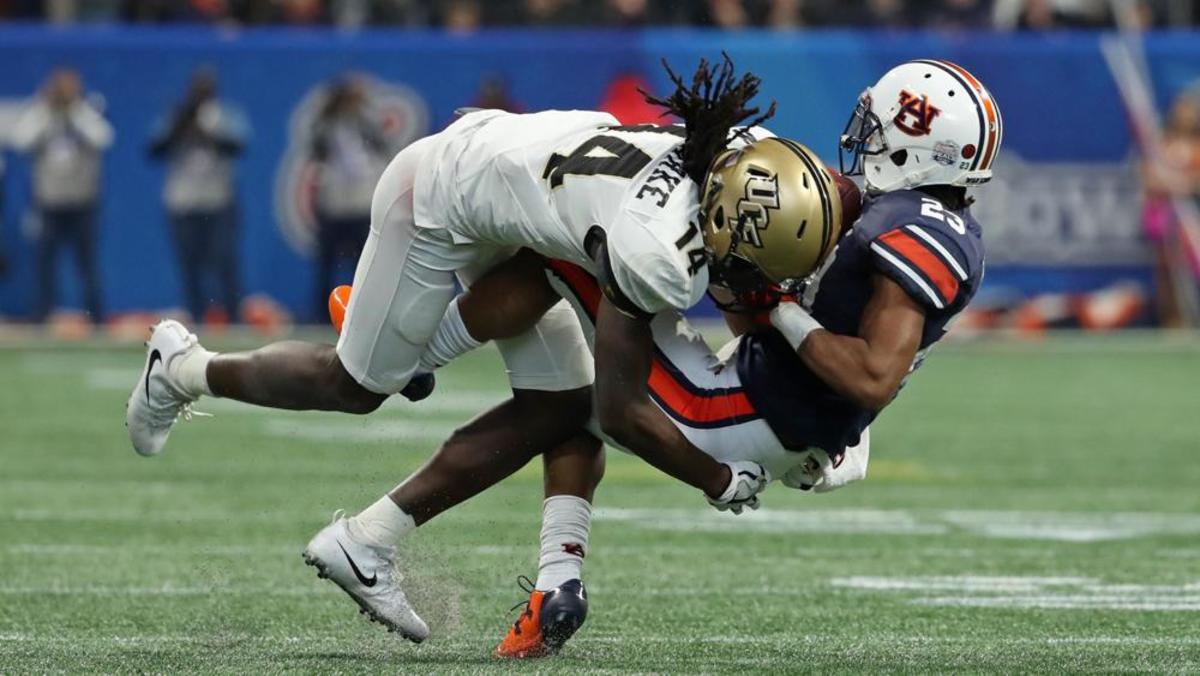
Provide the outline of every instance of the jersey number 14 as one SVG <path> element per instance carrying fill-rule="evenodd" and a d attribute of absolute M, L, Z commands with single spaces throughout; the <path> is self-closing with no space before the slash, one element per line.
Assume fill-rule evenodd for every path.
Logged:
<path fill-rule="evenodd" d="M 541 177 L 547 181 L 552 189 L 562 186 L 566 175 L 587 176 L 608 176 L 631 179 L 638 175 L 653 159 L 650 155 L 635 145 L 619 137 L 600 134 L 592 137 L 578 146 L 568 156 L 556 153 L 551 155 Z M 612 127 L 612 131 L 651 133 L 664 133 L 683 136 L 684 132 L 680 126 L 639 125 Z M 689 260 L 689 273 L 693 275 L 705 266 L 707 260 L 702 248 L 697 247 L 687 252 Z M 699 232 L 697 223 L 688 223 L 686 232 L 675 242 L 677 248 L 682 251 Z"/>

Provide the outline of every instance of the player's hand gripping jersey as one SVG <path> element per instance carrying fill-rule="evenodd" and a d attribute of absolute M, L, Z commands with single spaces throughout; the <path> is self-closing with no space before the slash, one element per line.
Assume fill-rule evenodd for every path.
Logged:
<path fill-rule="evenodd" d="M 709 281 L 698 224 L 699 187 L 683 173 L 679 151 L 685 136 L 683 127 L 650 125 L 622 126 L 609 114 L 583 111 L 551 111 L 519 115 L 487 110 L 468 113 L 437 137 L 441 146 L 433 150 L 428 170 L 416 178 L 415 207 L 417 226 L 445 226 L 459 244 L 472 242 L 530 248 L 549 258 L 576 263 L 620 292 L 616 296 L 632 305 L 628 310 L 653 314 L 668 309 L 685 310 L 701 299 Z M 772 135 L 764 130 L 753 129 L 756 139 Z M 740 145 L 754 139 L 740 137 L 730 145 Z M 606 264 L 600 246 L 608 248 Z"/>
<path fill-rule="evenodd" d="M 984 253 L 980 227 L 968 209 L 951 211 L 923 192 L 906 190 L 882 194 L 867 200 L 861 217 L 845 235 L 821 269 L 808 281 L 799 298 L 802 305 L 827 331 L 857 337 L 861 318 L 873 292 L 873 275 L 881 273 L 901 286 L 926 312 L 926 321 L 918 352 L 910 371 L 918 368 L 930 347 L 944 335 L 951 320 L 967 305 L 981 283 L 984 271 Z M 874 418 L 877 412 L 864 409 L 838 394 L 810 371 L 780 333 L 772 331 L 744 336 L 737 365 L 748 396 L 782 442 L 789 448 L 820 447 L 833 454 L 858 443 L 860 434 Z"/>

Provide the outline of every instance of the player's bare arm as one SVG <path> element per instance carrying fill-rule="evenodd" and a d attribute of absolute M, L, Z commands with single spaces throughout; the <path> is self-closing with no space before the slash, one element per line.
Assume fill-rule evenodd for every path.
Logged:
<path fill-rule="evenodd" d="M 841 335 L 819 328 L 811 331 L 800 344 L 797 351 L 805 365 L 833 389 L 863 407 L 875 411 L 881 410 L 892 400 L 912 365 L 919 346 L 925 321 L 925 311 L 896 283 L 884 275 L 876 274 L 873 281 L 874 291 L 860 323 L 860 337 Z"/>
<path fill-rule="evenodd" d="M 605 298 L 601 300 L 596 326 L 596 404 L 598 417 L 602 430 L 616 441 L 659 469 L 713 497 L 722 495 L 730 481 L 730 469 L 692 445 L 649 398 L 647 387 L 653 356 L 653 340 L 649 318 L 630 317 Z"/>

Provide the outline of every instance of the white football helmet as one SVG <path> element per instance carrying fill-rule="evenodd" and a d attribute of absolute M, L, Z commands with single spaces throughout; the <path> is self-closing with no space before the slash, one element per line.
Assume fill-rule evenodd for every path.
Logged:
<path fill-rule="evenodd" d="M 944 60 L 914 60 L 890 69 L 875 85 L 863 91 L 840 140 L 842 174 L 863 175 L 869 190 L 877 193 L 928 185 L 974 186 L 986 183 L 992 176 L 992 167 L 1001 145 L 1003 125 L 999 107 L 979 80 L 962 67 Z"/>

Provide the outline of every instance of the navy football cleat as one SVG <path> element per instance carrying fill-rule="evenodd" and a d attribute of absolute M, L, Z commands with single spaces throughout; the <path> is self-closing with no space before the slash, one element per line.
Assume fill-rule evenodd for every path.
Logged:
<path fill-rule="evenodd" d="M 522 603 L 525 608 L 510 629 L 509 633 L 497 647 L 494 653 L 496 657 L 509 658 L 528 658 L 548 656 L 557 653 L 582 625 L 587 616 L 588 604 L 586 589 L 580 580 L 572 579 L 549 591 L 537 591 L 529 579 L 523 576 L 519 579 L 522 589 L 530 593 L 530 599 Z"/>

